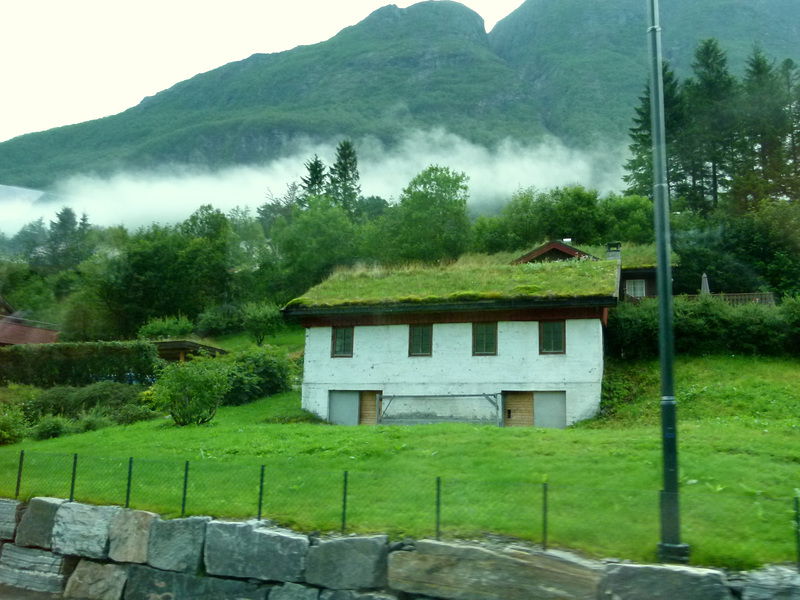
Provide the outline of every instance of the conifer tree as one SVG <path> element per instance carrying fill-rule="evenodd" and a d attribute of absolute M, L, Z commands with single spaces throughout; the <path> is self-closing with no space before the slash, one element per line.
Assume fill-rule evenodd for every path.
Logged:
<path fill-rule="evenodd" d="M 706 39 L 701 42 L 695 52 L 695 59 L 692 64 L 693 76 L 685 84 L 685 95 L 689 120 L 687 133 L 692 141 L 692 147 L 698 154 L 693 152 L 683 158 L 691 183 L 689 199 L 691 205 L 702 212 L 718 206 L 721 193 L 730 183 L 735 160 L 735 141 L 737 129 L 736 116 L 733 110 L 733 103 L 737 90 L 737 81 L 728 69 L 727 56 L 715 39 Z"/>
<path fill-rule="evenodd" d="M 313 158 L 308 160 L 304 165 L 307 171 L 307 177 L 301 177 L 301 185 L 303 202 L 307 203 L 307 197 L 320 196 L 324 194 L 326 186 L 326 168 L 322 160 L 315 154 Z"/>
<path fill-rule="evenodd" d="M 360 188 L 357 156 L 354 144 L 350 139 L 341 140 L 337 148 L 335 161 L 329 172 L 327 192 L 334 205 L 341 206 L 352 219 L 354 213 L 357 200 L 360 194 Z"/>

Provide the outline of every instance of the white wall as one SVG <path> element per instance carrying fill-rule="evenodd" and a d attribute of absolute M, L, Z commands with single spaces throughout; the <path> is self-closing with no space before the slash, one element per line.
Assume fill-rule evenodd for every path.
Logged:
<path fill-rule="evenodd" d="M 471 323 L 433 324 L 431 357 L 408 357 L 409 325 L 355 326 L 353 340 L 353 358 L 331 358 L 331 327 L 308 327 L 306 334 L 303 392 L 303 408 L 328 418 L 328 396 L 330 390 L 377 390 L 386 395 L 430 395 L 493 394 L 505 391 L 566 391 L 567 424 L 593 416 L 599 407 L 603 369 L 602 326 L 599 319 L 566 320 L 566 353 L 561 355 L 539 355 L 538 322 L 498 322 L 497 356 L 472 356 L 472 327 Z M 440 414 L 480 419 L 493 418 L 494 408 L 483 399 L 473 401 L 431 400 Z"/>

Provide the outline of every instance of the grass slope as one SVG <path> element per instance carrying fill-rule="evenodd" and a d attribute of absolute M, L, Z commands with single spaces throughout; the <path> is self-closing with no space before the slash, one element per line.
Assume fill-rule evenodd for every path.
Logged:
<path fill-rule="evenodd" d="M 41 442 L 28 442 L 0 449 L 0 494 L 13 496 L 20 449 L 26 450 L 21 496 L 69 494 L 72 453 L 79 454 L 76 499 L 124 504 L 129 455 L 134 457 L 131 505 L 173 515 L 179 514 L 185 461 L 190 461 L 187 513 L 246 518 L 257 513 L 260 465 L 265 465 L 264 516 L 306 530 L 338 530 L 341 522 L 343 472 L 349 471 L 347 531 L 388 531 L 394 535 L 432 535 L 435 530 L 435 477 L 442 477 L 442 531 L 444 536 L 473 537 L 493 533 L 538 542 L 542 535 L 542 483 L 549 483 L 549 544 L 576 549 L 593 556 L 611 556 L 653 562 L 658 538 L 658 492 L 661 474 L 656 363 L 609 365 L 604 417 L 568 430 L 510 429 L 452 424 L 410 427 L 341 427 L 322 424 L 284 422 L 303 419 L 297 391 L 236 408 L 223 408 L 210 426 L 178 429 L 161 420 Z M 738 568 L 795 560 L 792 499 L 800 482 L 798 403 L 800 399 L 800 362 L 736 357 L 709 357 L 678 360 L 680 471 L 683 537 L 692 547 L 692 563 Z"/>

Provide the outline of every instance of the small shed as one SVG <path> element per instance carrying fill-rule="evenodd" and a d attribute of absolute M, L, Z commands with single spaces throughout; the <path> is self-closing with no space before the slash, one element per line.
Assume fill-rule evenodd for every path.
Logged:
<path fill-rule="evenodd" d="M 227 350 L 187 340 L 169 340 L 155 342 L 158 350 L 159 357 L 164 360 L 172 362 L 181 362 L 185 361 L 187 357 L 197 355 L 204 353 L 212 357 L 227 354 Z"/>

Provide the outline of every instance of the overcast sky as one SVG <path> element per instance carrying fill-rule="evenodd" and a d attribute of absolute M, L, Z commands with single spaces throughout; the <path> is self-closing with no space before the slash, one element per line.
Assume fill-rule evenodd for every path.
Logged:
<path fill-rule="evenodd" d="M 375 10 L 392 2 L 385 0 L 230 0 L 201 3 L 194 0 L 140 0 L 136 2 L 105 0 L 7 0 L 0 9 L 0 83 L 0 142 L 19 135 L 115 114 L 138 104 L 141 100 L 194 75 L 258 53 L 278 52 L 327 40 L 346 27 L 358 23 Z M 522 4 L 522 0 L 463 0 L 465 4 L 483 17 L 487 30 Z M 394 2 L 401 8 L 417 2 Z"/>

